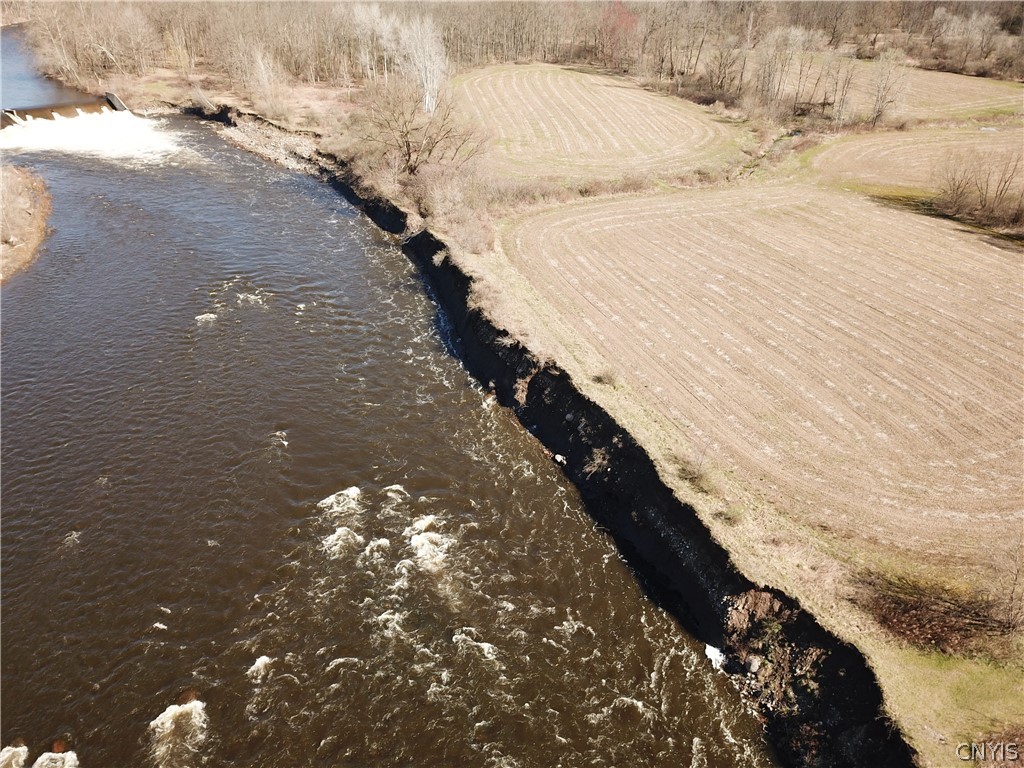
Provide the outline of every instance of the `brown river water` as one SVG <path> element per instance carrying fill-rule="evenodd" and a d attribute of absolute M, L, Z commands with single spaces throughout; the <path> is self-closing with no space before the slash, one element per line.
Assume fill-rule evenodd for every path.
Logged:
<path fill-rule="evenodd" d="M 202 121 L 92 114 L 47 131 L 32 125 L 2 157 L 37 170 L 53 193 L 52 232 L 37 263 L 2 289 L 2 744 L 25 738 L 31 760 L 64 734 L 85 768 L 221 766 L 774 766 L 757 721 L 699 644 L 647 599 L 610 541 L 587 516 L 576 493 L 537 443 L 473 382 L 450 352 L 444 320 L 401 250 L 327 186 L 234 149 Z M 22 49 L 3 31 L 4 73 L 23 73 L 4 95 L 33 93 Z"/>

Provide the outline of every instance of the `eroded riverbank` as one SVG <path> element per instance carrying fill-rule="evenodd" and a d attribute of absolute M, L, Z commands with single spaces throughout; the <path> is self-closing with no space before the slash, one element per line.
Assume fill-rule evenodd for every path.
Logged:
<path fill-rule="evenodd" d="M 20 153 L 50 186 L 55 206 L 46 260 L 4 289 L 3 412 L 19 415 L 3 425 L 4 572 L 3 743 L 25 738 L 32 756 L 64 738 L 87 766 L 406 764 L 544 767 L 558 754 L 566 765 L 777 766 L 755 714 L 698 643 L 643 594 L 631 572 L 582 507 L 579 495 L 536 441 L 445 351 L 452 329 L 436 312 L 412 261 L 327 185 L 238 151 L 195 119 L 169 117 L 128 123 L 152 140 L 141 153 L 127 141 L 76 153 L 79 135 Z"/>
<path fill-rule="evenodd" d="M 725 651 L 725 667 L 760 713 L 770 739 L 788 764 L 805 766 L 904 766 L 914 764 L 914 754 L 886 712 L 878 682 L 862 653 L 825 630 L 799 603 L 777 590 L 757 586 L 741 574 L 690 505 L 682 503 L 662 480 L 646 451 L 606 412 L 583 394 L 557 362 L 545 361 L 505 332 L 473 296 L 473 279 L 451 255 L 445 241 L 425 229 L 404 240 L 403 247 L 427 279 L 439 303 L 457 333 L 457 353 L 469 371 L 543 444 L 580 492 L 589 513 L 613 537 L 652 599 L 672 613 L 698 640 Z M 361 182 L 338 159 L 320 154 L 306 137 L 294 136 L 255 115 L 224 108 L 209 116 L 230 127 L 232 140 L 265 157 L 310 171 L 333 185 L 386 232 L 405 233 L 408 214 L 395 205 L 359 191 Z"/>

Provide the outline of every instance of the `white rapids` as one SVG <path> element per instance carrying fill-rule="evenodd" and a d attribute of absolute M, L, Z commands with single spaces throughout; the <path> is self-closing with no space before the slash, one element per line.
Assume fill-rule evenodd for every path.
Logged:
<path fill-rule="evenodd" d="M 180 147 L 173 134 L 163 129 L 161 121 L 138 116 L 128 111 L 105 110 L 97 113 L 80 113 L 75 117 L 56 116 L 52 119 L 26 117 L 25 119 L 15 118 L 16 124 L 0 130 L 0 151 L 26 152 L 41 151 L 83 154 L 109 159 L 130 159 L 145 162 L 159 162 L 178 152 Z"/>
<path fill-rule="evenodd" d="M 189 768 L 200 763 L 200 749 L 206 741 L 209 721 L 205 708 L 206 704 L 197 698 L 180 705 L 171 705 L 149 724 L 150 738 L 150 751 L 154 764 L 160 768 Z"/>

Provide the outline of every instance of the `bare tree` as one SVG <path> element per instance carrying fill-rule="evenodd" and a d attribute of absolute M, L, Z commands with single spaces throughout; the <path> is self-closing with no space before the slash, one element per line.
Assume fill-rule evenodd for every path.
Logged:
<path fill-rule="evenodd" d="M 417 16 L 403 23 L 399 28 L 399 38 L 401 50 L 402 64 L 410 76 L 418 82 L 422 97 L 422 108 L 429 114 L 433 114 L 438 106 L 439 93 L 447 75 L 448 63 L 442 39 L 431 17 Z"/>
<path fill-rule="evenodd" d="M 452 100 L 446 93 L 438 93 L 432 111 L 427 111 L 423 105 L 422 91 L 417 84 L 395 78 L 385 85 L 381 85 L 368 94 L 368 104 L 361 139 L 377 156 L 379 162 L 392 165 L 399 174 L 415 175 L 428 163 L 445 163 L 460 166 L 482 150 L 483 141 L 476 131 L 463 125 L 457 118 Z"/>
<path fill-rule="evenodd" d="M 1024 157 L 1019 151 L 1005 154 L 960 153 L 948 156 L 935 172 L 938 194 L 934 201 L 938 209 L 949 215 L 969 220 L 986 226 L 1019 227 L 1024 220 L 1024 182 L 1021 171 L 1024 166 Z"/>
<path fill-rule="evenodd" d="M 822 78 L 823 86 L 821 106 L 823 115 L 827 109 L 831 109 L 831 120 L 838 125 L 845 123 L 848 117 L 849 92 L 855 75 L 855 62 L 833 51 L 829 51 L 824 57 L 822 64 Z"/>
<path fill-rule="evenodd" d="M 872 92 L 873 98 L 871 117 L 871 124 L 873 128 L 891 108 L 895 105 L 902 94 L 906 79 L 905 54 L 901 49 L 890 49 L 883 52 L 877 62 L 877 70 Z"/>

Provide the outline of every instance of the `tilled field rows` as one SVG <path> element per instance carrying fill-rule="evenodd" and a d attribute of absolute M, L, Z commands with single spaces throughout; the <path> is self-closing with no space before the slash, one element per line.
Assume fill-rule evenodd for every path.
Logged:
<path fill-rule="evenodd" d="M 893 117 L 932 120 L 950 120 L 995 113 L 1020 114 L 1024 111 L 1024 86 L 1017 83 L 907 67 L 902 72 L 899 87 L 894 91 L 895 103 L 887 107 L 886 114 Z M 855 119 L 869 118 L 874 104 L 879 64 L 873 61 L 853 60 L 854 69 L 847 104 L 847 115 Z M 811 100 L 810 89 L 821 74 L 820 60 L 813 65 L 802 96 L 803 100 Z M 794 67 L 782 88 L 782 92 L 792 98 L 796 96 L 797 74 Z M 757 58 L 751 57 L 746 75 L 748 83 L 756 76 Z M 815 94 L 816 100 L 822 97 L 824 84 L 820 83 Z"/>
<path fill-rule="evenodd" d="M 852 136 L 835 142 L 815 154 L 812 164 L 825 178 L 854 180 L 879 185 L 895 185 L 928 190 L 936 189 L 942 168 L 951 159 L 970 159 L 976 154 L 985 157 L 991 156 L 1005 162 L 1024 156 L 1024 127 L 1018 124 L 954 129 L 927 129 Z"/>
<path fill-rule="evenodd" d="M 739 154 L 734 144 L 739 132 L 718 121 L 705 110 L 682 100 L 647 92 L 624 81 L 605 76 L 547 65 L 495 66 L 466 75 L 457 82 L 456 92 L 462 110 L 493 133 L 497 140 L 496 155 L 506 170 L 525 175 L 611 176 L 637 172 L 649 172 L 663 175 L 704 164 L 712 165 L 731 153 Z"/>
<path fill-rule="evenodd" d="M 944 72 L 907 68 L 905 72 L 905 80 L 892 113 L 897 115 L 923 119 L 936 119 L 957 118 L 992 112 L 1024 113 L 1024 88 L 1021 84 Z M 873 62 L 858 62 L 859 68 L 852 95 L 854 109 L 862 114 L 869 113 L 873 105 L 878 64 Z"/>
<path fill-rule="evenodd" d="M 797 185 L 708 191 L 585 203 L 524 218 L 503 238 L 507 256 L 552 306 L 629 384 L 649 394 L 664 418 L 679 428 L 690 446 L 709 445 L 708 460 L 779 499 L 784 509 L 845 535 L 941 555 L 957 554 L 1020 530 L 1022 519 L 1024 348 L 1024 296 L 1021 252 L 999 249 L 948 224 L 881 207 L 860 198 Z"/>

